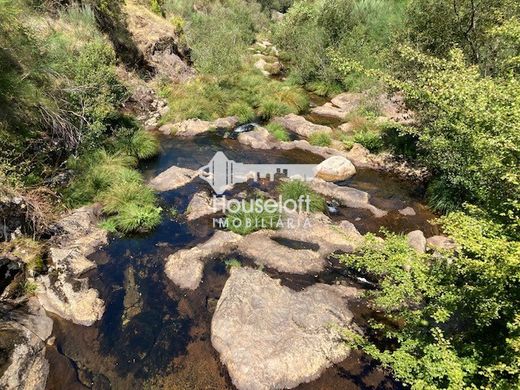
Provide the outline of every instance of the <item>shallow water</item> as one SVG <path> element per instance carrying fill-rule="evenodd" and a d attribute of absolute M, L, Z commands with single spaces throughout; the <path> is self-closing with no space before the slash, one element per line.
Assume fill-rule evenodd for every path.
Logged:
<path fill-rule="evenodd" d="M 103 319 L 91 327 L 79 326 L 55 317 L 55 345 L 48 348 L 47 355 L 52 366 L 46 389 L 126 389 L 143 387 L 177 389 L 233 389 L 231 381 L 210 342 L 210 326 L 212 314 L 228 275 L 224 258 L 214 260 L 206 266 L 202 285 L 195 291 L 180 290 L 166 278 L 163 268 L 167 256 L 182 248 L 188 248 L 206 240 L 214 232 L 208 222 L 185 223 L 172 217 L 168 210 L 173 207 L 180 212 L 184 212 L 193 193 L 208 185 L 199 179 L 183 188 L 162 194 L 161 201 L 166 215 L 161 225 L 150 234 L 122 238 L 112 237 L 108 246 L 90 257 L 99 266 L 88 274 L 92 287 L 98 289 L 107 306 Z M 374 204 L 386 210 L 392 210 L 387 217 L 377 219 L 362 210 L 343 209 L 332 219 L 347 219 L 353 222 L 361 232 L 376 231 L 383 226 L 393 231 L 406 232 L 420 228 L 428 235 L 437 232 L 427 221 L 435 216 L 419 202 L 417 188 L 371 170 L 360 170 L 356 176 L 345 184 L 371 193 Z M 142 172 L 148 179 L 173 165 L 195 169 L 207 164 L 216 151 L 224 151 L 228 158 L 247 163 L 319 163 L 323 158 L 302 151 L 252 150 L 231 139 L 223 139 L 215 133 L 192 140 L 186 140 L 162 137 L 162 152 L 160 156 L 141 165 Z M 366 389 L 401 388 L 363 354 L 356 352 L 340 364 L 329 369 L 316 381 L 297 387 L 301 389 Z M 291 288 L 299 290 L 317 282 L 356 284 L 340 267 L 332 263 L 323 274 L 306 276 L 286 275 L 268 269 L 264 270 Z M 355 321 L 361 324 L 371 315 L 360 301 L 359 307 L 354 307 Z M 410 205 L 418 212 L 415 217 L 403 217 L 397 210 Z M 286 246 L 305 247 L 305 242 L 280 242 Z M 250 264 L 249 260 L 234 256 L 246 264 Z"/>

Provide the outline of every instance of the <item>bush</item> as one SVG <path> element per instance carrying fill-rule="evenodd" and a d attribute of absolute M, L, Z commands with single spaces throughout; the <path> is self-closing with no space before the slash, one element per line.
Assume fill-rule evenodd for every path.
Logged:
<path fill-rule="evenodd" d="M 240 123 L 245 123 L 253 121 L 255 117 L 255 112 L 251 106 L 244 102 L 234 102 L 228 107 L 227 111 L 227 115 L 232 116 L 238 116 Z"/>
<path fill-rule="evenodd" d="M 517 261 L 520 245 L 503 234 L 505 227 L 483 219 L 482 213 L 473 210 L 474 216 L 459 212 L 450 214 L 440 220 L 444 230 L 456 242 L 457 250 L 431 254 L 420 254 L 410 248 L 405 237 L 386 232 L 384 244 L 371 235 L 365 236 L 365 245 L 358 253 L 341 256 L 342 263 L 354 272 L 359 272 L 377 282 L 379 287 L 368 292 L 367 297 L 376 310 L 382 310 L 391 320 L 373 322 L 373 330 L 383 338 L 383 343 L 376 345 L 350 332 L 345 333 L 350 343 L 362 348 L 370 355 L 392 370 L 396 378 L 414 388 L 442 389 L 485 388 L 510 389 L 520 386 L 520 371 L 518 347 L 520 323 L 519 294 L 513 286 L 520 275 Z"/>
<path fill-rule="evenodd" d="M 77 176 L 69 188 L 65 190 L 65 199 L 69 206 L 75 207 L 89 202 L 98 201 L 102 204 L 104 213 L 110 217 L 102 225 L 108 229 L 125 232 L 149 230 L 161 222 L 161 209 L 156 206 L 156 196 L 149 188 L 144 185 L 141 175 L 133 168 L 136 163 L 136 159 L 123 154 L 117 155 L 111 155 L 102 150 L 92 153 L 70 163 L 70 167 L 75 170 Z"/>
<path fill-rule="evenodd" d="M 279 124 L 275 123 L 269 123 L 266 127 L 267 130 L 278 140 L 284 142 L 291 140 L 287 131 L 284 127 Z"/>
<path fill-rule="evenodd" d="M 376 153 L 380 151 L 383 147 L 383 141 L 380 136 L 377 132 L 373 131 L 362 130 L 355 133 L 353 137 L 354 142 L 358 143 L 362 145 L 370 151 Z"/>
<path fill-rule="evenodd" d="M 283 200 L 292 200 L 297 201 L 301 198 L 308 199 L 310 200 L 309 205 L 309 210 L 304 210 L 311 212 L 322 212 L 326 210 L 326 204 L 325 199 L 310 188 L 308 184 L 300 180 L 291 180 L 281 183 L 278 187 L 278 191 L 281 195 Z"/>
<path fill-rule="evenodd" d="M 329 134 L 327 133 L 321 132 L 317 132 L 310 135 L 309 139 L 309 143 L 312 145 L 325 147 L 326 146 L 330 146 L 331 142 L 331 138 Z"/>

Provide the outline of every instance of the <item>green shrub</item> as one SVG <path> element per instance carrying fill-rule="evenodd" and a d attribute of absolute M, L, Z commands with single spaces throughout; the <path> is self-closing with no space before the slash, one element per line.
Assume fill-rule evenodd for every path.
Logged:
<path fill-rule="evenodd" d="M 363 130 L 355 133 L 353 137 L 353 141 L 362 145 L 370 151 L 376 153 L 380 151 L 383 147 L 383 141 L 379 133 L 372 131 Z"/>
<path fill-rule="evenodd" d="M 518 348 L 520 322 L 519 295 L 514 286 L 519 276 L 518 259 L 520 244 L 504 235 L 505 227 L 483 219 L 481 212 L 472 209 L 473 216 L 459 212 L 443 217 L 440 221 L 444 230 L 456 243 L 457 249 L 433 254 L 419 254 L 409 246 L 406 237 L 386 232 L 384 243 L 372 235 L 365 235 L 365 245 L 356 254 L 340 256 L 342 261 L 352 272 L 359 272 L 377 282 L 378 288 L 369 291 L 366 296 L 375 309 L 384 313 L 392 321 L 378 320 L 372 323 L 373 330 L 384 340 L 393 341 L 376 345 L 350 332 L 345 336 L 350 343 L 363 348 L 366 352 L 391 370 L 397 379 L 413 388 L 429 388 L 434 389 L 491 388 L 504 389 L 517 388 L 520 383 L 520 372 Z"/>
<path fill-rule="evenodd" d="M 251 106 L 244 102 L 234 102 L 228 107 L 227 111 L 227 115 L 232 116 L 237 116 L 242 124 L 243 123 L 251 122 L 255 117 L 255 112 Z"/>
<path fill-rule="evenodd" d="M 309 143 L 312 145 L 325 147 L 326 146 L 330 146 L 332 141 L 330 135 L 327 133 L 321 132 L 317 132 L 310 135 L 309 139 Z"/>
<path fill-rule="evenodd" d="M 111 155 L 102 150 L 94 152 L 79 159 L 71 161 L 69 165 L 76 173 L 76 178 L 64 193 L 66 203 L 72 207 L 76 207 L 89 202 L 98 201 L 102 204 L 104 213 L 110 217 L 102 225 L 112 231 L 116 230 L 125 233 L 133 231 L 140 231 L 149 230 L 161 222 L 161 209 L 156 206 L 156 196 L 149 188 L 144 185 L 141 175 L 134 168 L 137 159 L 123 154 Z"/>
<path fill-rule="evenodd" d="M 309 205 L 309 210 L 304 210 L 311 212 L 322 212 L 326 210 L 326 204 L 325 199 L 310 188 L 308 184 L 300 180 L 291 180 L 281 183 L 278 187 L 278 191 L 281 195 L 283 200 L 292 200 L 297 201 L 301 198 L 308 199 L 310 200 Z"/>
<path fill-rule="evenodd" d="M 264 120 L 268 120 L 274 117 L 278 116 L 282 116 L 287 114 L 291 111 L 289 107 L 285 104 L 280 102 L 273 99 L 267 99 L 261 103 L 259 109 L 259 114 Z"/>
<path fill-rule="evenodd" d="M 289 135 L 287 131 L 284 127 L 279 124 L 275 123 L 269 123 L 266 127 L 266 128 L 277 140 L 282 141 L 289 141 L 290 139 Z"/>

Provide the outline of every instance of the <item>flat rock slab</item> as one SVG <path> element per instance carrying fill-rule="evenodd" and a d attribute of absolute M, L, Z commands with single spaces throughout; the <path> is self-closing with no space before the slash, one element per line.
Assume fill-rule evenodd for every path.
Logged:
<path fill-rule="evenodd" d="M 248 268 L 234 268 L 223 290 L 214 314 L 211 327 L 211 338 L 214 348 L 219 352 L 222 363 L 226 365 L 234 385 L 240 390 L 262 390 L 291 388 L 318 378 L 325 369 L 345 359 L 351 351 L 340 337 L 340 327 L 350 326 L 353 317 L 347 306 L 349 299 L 357 294 L 354 288 L 316 284 L 300 292 L 295 291 L 281 285 L 279 280 L 272 279 L 261 271 Z"/>
<path fill-rule="evenodd" d="M 196 178 L 199 174 L 197 171 L 185 168 L 181 168 L 176 166 L 173 166 L 161 173 L 150 181 L 149 186 L 153 189 L 160 192 L 168 191 L 176 189 L 182 187 L 190 182 Z"/>
<path fill-rule="evenodd" d="M 258 231 L 247 236 L 247 239 L 241 241 L 238 246 L 239 252 L 245 256 L 252 258 L 256 264 L 275 269 L 280 272 L 298 274 L 317 273 L 324 270 L 326 263 L 324 257 L 315 251 L 307 249 L 294 249 L 278 243 L 270 238 L 274 235 L 274 231 Z"/>
<path fill-rule="evenodd" d="M 310 182 L 312 189 L 322 195 L 334 198 L 343 206 L 353 208 L 368 209 L 375 217 L 379 218 L 387 215 L 387 212 L 376 207 L 370 203 L 370 196 L 368 193 L 350 187 L 342 186 L 327 182 L 319 178 L 315 178 Z"/>
<path fill-rule="evenodd" d="M 254 149 L 270 149 L 274 148 L 276 143 L 276 139 L 272 136 L 270 134 L 267 129 L 262 127 L 258 127 L 254 130 L 249 132 L 240 133 L 237 139 L 240 143 L 250 147 Z"/>
<path fill-rule="evenodd" d="M 306 120 L 304 117 L 293 114 L 289 114 L 283 117 L 277 117 L 273 118 L 273 122 L 278 124 L 282 126 L 288 130 L 299 135 L 303 137 L 309 137 L 313 134 L 318 133 L 325 133 L 329 134 L 332 133 L 332 129 L 328 126 L 318 125 Z"/>
<path fill-rule="evenodd" d="M 206 242 L 198 246 L 188 249 L 181 250 L 169 256 L 165 265 L 165 270 L 167 277 L 179 287 L 185 289 L 195 290 L 199 285 L 202 279 L 205 262 L 209 259 L 216 256 L 228 253 L 234 249 L 236 245 L 243 237 L 232 232 L 216 231 L 214 235 Z"/>
<path fill-rule="evenodd" d="M 167 135 L 173 135 L 179 137 L 185 137 L 190 138 L 207 132 L 211 130 L 220 128 L 231 129 L 237 125 L 239 121 L 237 117 L 230 117 L 220 118 L 214 121 L 206 121 L 198 119 L 190 119 L 175 123 L 169 123 L 164 125 L 159 128 L 159 131 Z"/>

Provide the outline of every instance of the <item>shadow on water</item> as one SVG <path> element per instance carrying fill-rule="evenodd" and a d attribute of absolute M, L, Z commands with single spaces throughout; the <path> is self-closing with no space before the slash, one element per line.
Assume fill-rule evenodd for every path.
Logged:
<path fill-rule="evenodd" d="M 90 285 L 98 290 L 106 306 L 105 314 L 99 322 L 90 327 L 78 326 L 54 316 L 56 344 L 49 347 L 47 353 L 51 366 L 47 389 L 123 389 L 143 387 L 181 389 L 229 389 L 233 388 L 226 370 L 220 363 L 216 351 L 211 347 L 210 334 L 211 317 L 228 275 L 223 259 L 215 259 L 206 266 L 201 286 L 195 291 L 180 290 L 167 279 L 164 272 L 164 260 L 177 250 L 191 247 L 208 239 L 214 232 L 208 222 L 185 222 L 171 213 L 171 207 L 184 213 L 192 195 L 203 187 L 209 189 L 206 183 L 198 180 L 182 188 L 161 194 L 161 201 L 164 212 L 163 222 L 150 234 L 125 237 L 112 237 L 109 244 L 90 258 L 97 263 L 97 268 L 87 274 Z M 142 173 L 149 179 L 173 165 L 195 169 L 207 164 L 216 151 L 224 151 L 228 158 L 247 163 L 320 163 L 321 158 L 302 151 L 267 151 L 252 150 L 241 145 L 235 140 L 225 139 L 212 135 L 190 140 L 161 138 L 163 152 L 155 159 L 141 164 Z M 381 225 L 391 225 L 399 231 L 412 230 L 409 225 L 425 227 L 431 214 L 415 200 L 413 190 L 398 182 L 369 171 L 360 171 L 358 175 L 346 184 L 369 192 L 380 207 L 394 210 L 387 219 L 375 219 L 356 210 L 341 210 L 344 215 L 338 218 L 353 220 L 361 231 L 373 231 Z M 394 388 L 398 386 L 363 355 L 356 352 L 344 362 L 327 370 L 319 379 L 310 384 L 300 385 L 299 389 L 373 389 Z M 338 282 L 354 284 L 339 268 L 332 265 L 324 274 L 304 276 L 286 275 L 266 270 L 272 277 L 281 279 L 283 284 L 298 290 L 317 282 L 330 283 Z M 397 217 L 394 211 L 406 205 L 419 209 L 416 217 Z M 298 241 L 279 242 L 295 248 L 319 249 Z"/>

